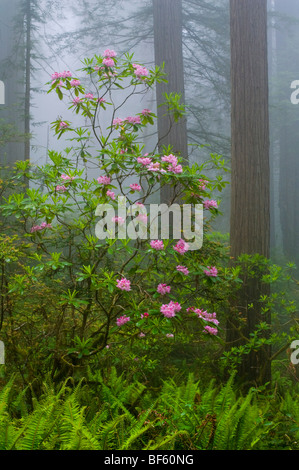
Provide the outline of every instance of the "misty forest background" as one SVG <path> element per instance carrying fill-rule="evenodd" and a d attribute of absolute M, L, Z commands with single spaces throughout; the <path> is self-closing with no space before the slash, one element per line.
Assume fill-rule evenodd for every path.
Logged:
<path fill-rule="evenodd" d="M 298 367 L 290 362 L 289 326 L 292 320 L 298 338 L 299 200 L 299 135 L 298 131 L 299 107 L 291 102 L 292 82 L 298 80 L 299 2 L 295 0 L 126 0 L 47 1 L 41 0 L 0 0 L 0 79 L 5 83 L 5 104 L 0 104 L 0 150 L 1 180 L 5 182 L 12 166 L 20 160 L 39 166 L 50 163 L 49 150 L 61 151 L 68 146 L 67 133 L 58 140 L 50 124 L 59 119 L 71 119 L 81 126 L 82 117 L 73 115 L 67 104 L 48 95 L 47 83 L 55 71 L 70 70 L 75 76 L 82 67 L 82 60 L 106 49 L 114 49 L 120 57 L 127 52 L 134 53 L 134 60 L 149 68 L 165 63 L 168 83 L 157 84 L 144 99 L 137 98 L 126 110 L 131 115 L 147 107 L 158 116 L 157 124 L 142 134 L 142 143 L 149 152 L 158 141 L 183 156 L 190 166 L 208 161 L 211 154 L 219 155 L 227 171 L 221 176 L 230 183 L 212 193 L 219 202 L 220 213 L 211 220 L 210 232 L 219 252 L 227 250 L 228 266 L 241 255 L 257 256 L 242 262 L 251 266 L 231 307 L 239 310 L 246 320 L 227 316 L 222 342 L 199 346 L 194 350 L 183 342 L 165 350 L 174 363 L 159 369 L 153 353 L 144 370 L 134 375 L 126 358 L 105 359 L 101 371 L 89 370 L 71 382 L 64 381 L 73 375 L 61 369 L 53 383 L 33 364 L 28 373 L 22 366 L 14 366 L 18 353 L 13 347 L 6 349 L 6 365 L 1 369 L 0 396 L 5 404 L 5 414 L 0 415 L 0 448 L 11 448 L 180 449 L 297 449 L 299 436 Z M 257 272 L 263 262 L 258 256 L 268 259 L 276 266 L 277 278 L 282 275 L 279 266 L 285 266 L 292 274 L 280 279 L 283 296 L 271 285 L 263 285 L 258 277 L 248 281 L 250 269 Z M 162 104 L 164 92 L 180 93 L 187 114 L 167 132 Z M 289 317 L 271 318 L 271 308 L 262 311 L 260 297 L 274 295 L 278 296 L 283 308 L 289 308 Z M 0 338 L 6 344 L 5 322 L 7 293 L 3 268 L 1 276 L 1 323 Z M 256 333 L 260 321 L 270 323 L 283 338 L 272 345 L 269 331 Z M 233 375 L 222 367 L 220 357 L 234 358 L 231 345 L 238 347 L 239 360 L 233 364 Z M 243 344 L 262 333 L 264 341 L 262 348 L 253 346 L 248 353 L 241 349 Z M 160 201 L 170 202 L 170 188 L 163 188 Z M 1 234 L 12 222 L 1 215 Z M 210 168 L 206 176 L 217 179 L 218 170 Z M 91 167 L 87 169 L 91 178 L 98 176 Z M 283 297 L 290 294 L 292 309 Z"/>

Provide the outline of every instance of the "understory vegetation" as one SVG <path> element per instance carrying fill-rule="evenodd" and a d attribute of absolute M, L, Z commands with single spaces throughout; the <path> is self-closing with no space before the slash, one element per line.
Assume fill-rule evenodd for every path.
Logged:
<path fill-rule="evenodd" d="M 54 93 L 87 123 L 83 128 L 61 118 L 51 124 L 58 139 L 69 137 L 70 146 L 63 152 L 50 151 L 46 165 L 34 165 L 29 161 L 18 161 L 13 169 L 3 169 L 0 184 L 0 340 L 5 349 L 5 363 L 0 366 L 0 450 L 260 450 L 273 449 L 298 450 L 299 425 L 298 371 L 292 344 L 298 337 L 298 284 L 294 263 L 285 262 L 280 266 L 259 255 L 244 255 L 232 265 L 227 235 L 212 232 L 213 221 L 220 212 L 220 204 L 216 197 L 227 186 L 225 162 L 221 156 L 213 154 L 202 164 L 188 164 L 169 147 L 146 153 L 139 137 L 157 118 L 147 107 L 134 116 L 120 117 L 120 106 L 114 98 L 118 91 L 127 92 L 126 105 L 134 95 L 145 95 L 155 83 L 165 80 L 163 69 L 158 67 L 149 70 L 128 54 L 118 59 L 115 50 L 106 50 L 102 55 L 83 60 L 83 72 L 88 83 L 88 88 L 68 72 L 52 74 L 48 93 Z M 163 237 L 149 228 L 153 197 L 165 186 L 171 188 L 173 203 L 177 198 L 185 204 L 190 225 L 183 229 L 175 223 L 170 227 L 173 236 Z M 253 285 L 256 279 L 264 287 L 246 307 L 246 316 L 236 300 L 243 285 Z M 165 103 L 172 124 L 186 113 L 177 94 L 168 94 Z M 272 369 L 272 379 L 265 382 L 261 357 Z M 248 358 L 255 358 L 248 375 L 240 371 Z M 227 341 L 228 324 L 234 328 L 237 341 Z M 257 324 L 249 325 L 250 314 L 258 306 Z M 106 130 L 99 122 L 110 111 L 110 120 Z"/>

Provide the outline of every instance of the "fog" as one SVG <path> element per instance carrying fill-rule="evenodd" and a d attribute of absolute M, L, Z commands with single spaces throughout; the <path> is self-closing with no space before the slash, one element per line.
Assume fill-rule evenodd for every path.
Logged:
<path fill-rule="evenodd" d="M 4 103 L 0 104 L 0 159 L 2 164 L 10 164 L 28 157 L 34 164 L 43 165 L 47 160 L 49 150 L 62 151 L 68 146 L 67 135 L 58 141 L 50 125 L 59 117 L 71 121 L 76 125 L 83 125 L 82 120 L 68 109 L 69 103 L 59 100 L 53 93 L 47 94 L 47 82 L 51 81 L 51 74 L 57 71 L 69 70 L 81 80 L 80 70 L 83 59 L 103 52 L 107 48 L 113 49 L 120 55 L 127 51 L 134 54 L 136 61 L 148 66 L 155 65 L 152 5 L 150 0 L 80 1 L 76 0 L 63 2 L 28 0 L 0 0 L 0 79 L 3 83 L 0 93 L 4 92 Z M 299 165 L 298 152 L 299 136 L 298 129 L 299 107 L 294 82 L 299 79 L 297 48 L 299 13 L 298 0 L 269 0 L 268 5 L 269 93 L 270 105 L 271 183 L 271 240 L 273 256 L 299 263 L 299 218 L 297 209 Z M 211 153 L 221 154 L 230 164 L 230 61 L 229 38 L 229 0 L 185 0 L 183 4 L 183 46 L 185 97 L 188 114 L 187 121 L 190 163 L 203 161 Z M 154 88 L 148 95 L 126 102 L 120 117 L 136 114 L 146 107 L 157 113 L 156 96 Z M 222 199 L 221 210 L 223 214 L 214 228 L 225 233 L 229 232 L 230 193 L 229 188 L 217 196 Z M 30 68 L 30 155 L 26 155 L 25 101 L 28 97 L 28 74 L 26 95 L 26 73 Z M 158 141 L 153 127 L 142 139 L 146 151 L 150 152 Z M 108 111 L 103 117 L 102 128 L 107 128 L 112 118 Z M 30 37 L 28 42 L 27 25 L 28 11 L 30 15 Z M 123 100 L 120 92 L 115 105 Z"/>

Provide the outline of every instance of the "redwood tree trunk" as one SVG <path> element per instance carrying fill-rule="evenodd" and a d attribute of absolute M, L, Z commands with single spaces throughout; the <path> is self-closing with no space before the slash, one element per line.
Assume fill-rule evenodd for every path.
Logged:
<path fill-rule="evenodd" d="M 231 150 L 232 157 L 231 204 L 231 227 L 230 231 L 231 255 L 234 261 L 242 254 L 260 254 L 269 259 L 270 241 L 270 196 L 269 142 L 268 87 L 267 34 L 267 0 L 230 0 L 231 30 Z M 260 321 L 270 322 L 269 316 L 261 315 L 260 295 L 269 293 L 267 287 L 262 285 L 260 278 L 249 279 L 244 277 L 244 284 L 234 305 L 237 309 L 238 318 L 242 318 L 241 323 L 231 317 L 228 322 L 227 339 L 229 344 L 233 346 L 240 344 L 253 332 Z M 244 379 L 251 383 L 264 383 L 270 380 L 270 349 L 266 347 L 244 357 L 240 370 Z M 253 308 L 248 309 L 248 304 L 253 304 Z"/>
<path fill-rule="evenodd" d="M 187 162 L 188 156 L 187 132 L 186 119 L 181 119 L 178 123 L 174 123 L 168 116 L 165 116 L 165 107 L 158 107 L 165 99 L 162 93 L 176 93 L 181 94 L 181 100 L 184 104 L 184 73 L 182 43 L 182 0 L 153 0 L 155 59 L 155 63 L 160 66 L 164 62 L 168 83 L 159 83 L 156 87 L 158 126 L 158 136 L 160 150 L 164 146 L 168 147 L 169 145 L 173 147 L 173 153 L 180 154 Z M 161 202 L 168 203 L 172 200 L 172 192 L 170 187 L 163 187 L 161 190 Z"/>
<path fill-rule="evenodd" d="M 30 104 L 31 70 L 31 0 L 26 0 L 26 5 L 25 20 L 26 24 L 25 41 L 26 46 L 25 57 L 25 94 L 24 117 L 25 146 L 24 153 L 24 160 L 30 159 Z"/>

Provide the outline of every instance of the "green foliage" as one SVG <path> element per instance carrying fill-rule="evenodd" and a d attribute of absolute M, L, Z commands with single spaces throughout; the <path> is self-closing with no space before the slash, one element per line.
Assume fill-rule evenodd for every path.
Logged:
<path fill-rule="evenodd" d="M 240 395 L 234 384 L 233 375 L 225 385 L 218 387 L 213 380 L 206 389 L 202 390 L 199 382 L 191 373 L 185 381 L 178 383 L 171 379 L 165 381 L 163 387 L 155 392 L 148 390 L 138 382 L 131 383 L 123 374 L 118 375 L 113 368 L 106 378 L 98 373 L 75 385 L 72 381 L 66 381 L 58 388 L 49 380 L 44 382 L 42 394 L 38 399 L 34 399 L 33 409 L 29 410 L 24 399 L 24 392 L 18 392 L 14 387 L 13 379 L 1 389 L 0 402 L 0 436 L 1 450 L 199 450 L 262 450 L 274 448 L 289 449 L 298 449 L 298 397 L 295 390 L 283 396 L 268 396 L 261 394 L 261 390 L 251 389 L 246 396 Z"/>

